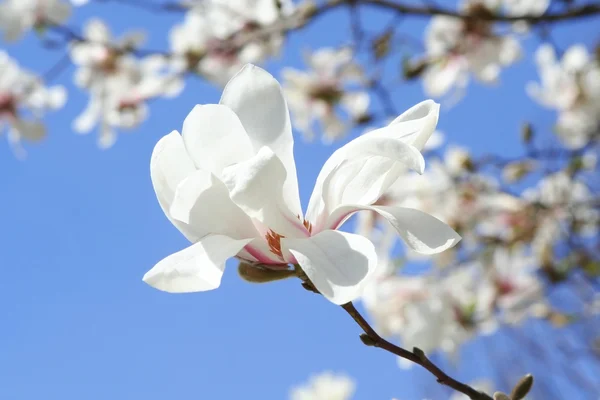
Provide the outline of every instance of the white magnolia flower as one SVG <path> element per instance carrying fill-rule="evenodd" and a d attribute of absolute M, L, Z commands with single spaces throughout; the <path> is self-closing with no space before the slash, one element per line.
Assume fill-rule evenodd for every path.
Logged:
<path fill-rule="evenodd" d="M 0 134 L 7 128 L 9 141 L 19 156 L 24 154 L 19 142 L 23 139 L 31 141 L 39 141 L 45 136 L 46 132 L 45 126 L 40 120 L 47 110 L 54 110 L 62 107 L 66 99 L 66 92 L 62 86 L 45 87 L 39 78 L 32 74 L 23 70 L 4 52 L 0 52 Z"/>
<path fill-rule="evenodd" d="M 263 69 L 250 65 L 242 69 L 225 88 L 219 105 L 196 106 L 184 121 L 182 135 L 174 131 L 160 140 L 155 147 L 151 163 L 151 176 L 158 199 L 166 215 L 193 245 L 161 261 L 143 277 L 147 283 L 161 290 L 172 292 L 191 292 L 215 289 L 219 287 L 226 260 L 232 257 L 273 269 L 287 268 L 287 264 L 299 264 L 321 294 L 336 304 L 342 304 L 357 298 L 378 264 L 374 246 L 366 237 L 337 230 L 354 212 L 361 210 L 376 211 L 390 221 L 410 248 L 423 253 L 434 254 L 453 246 L 461 239 L 451 228 L 430 215 L 413 209 L 373 205 L 403 170 L 409 168 L 422 172 L 425 163 L 419 151 L 432 133 L 437 122 L 439 106 L 430 100 L 420 103 L 401 115 L 388 126 L 360 137 L 337 150 L 324 165 L 319 175 L 305 217 L 300 206 L 291 128 L 287 106 L 278 82 Z"/>
<path fill-rule="evenodd" d="M 343 121 L 338 112 L 338 108 L 342 108 L 351 121 L 356 121 L 366 116 L 369 104 L 369 96 L 367 92 L 360 90 L 351 90 L 347 87 L 349 83 L 356 82 L 364 78 L 363 72 L 358 65 L 353 62 L 353 52 L 347 48 L 339 49 L 323 48 L 305 57 L 306 62 L 310 67 L 310 71 L 303 71 L 287 68 L 282 71 L 284 82 L 285 93 L 297 128 L 310 140 L 314 137 L 312 127 L 316 121 L 320 122 L 323 134 L 323 139 L 327 144 L 342 136 L 353 125 Z"/>
<path fill-rule="evenodd" d="M 338 374 L 334 374 L 330 372 L 325 372 L 315 376 L 311 377 L 310 381 L 305 385 L 293 388 L 290 395 L 290 400 L 349 400 L 355 390 L 355 384 L 352 379 L 344 375 Z"/>
<path fill-rule="evenodd" d="M 89 91 L 90 99 L 86 108 L 73 122 L 73 129 L 79 133 L 88 133 L 97 125 L 101 126 L 98 143 L 101 148 L 111 147 L 116 139 L 116 129 L 132 129 L 144 121 L 148 113 L 147 100 L 160 96 L 173 96 L 179 93 L 182 88 L 182 80 L 168 68 L 167 59 L 160 55 L 149 56 L 139 60 L 130 53 L 143 41 L 143 35 L 138 32 L 129 33 L 119 40 L 114 40 L 107 27 L 102 21 L 94 19 L 87 24 L 84 32 L 85 42 L 74 43 L 71 47 L 71 56 L 74 62 L 79 68 L 75 74 L 75 84 Z"/>
<path fill-rule="evenodd" d="M 517 39 L 511 35 L 501 35 L 495 32 L 491 22 L 478 18 L 466 20 L 443 16 L 433 17 L 427 29 L 425 40 L 428 65 L 423 75 L 424 90 L 430 95 L 436 97 L 441 97 L 454 88 L 456 97 L 461 97 L 467 85 L 471 74 L 481 82 L 489 84 L 497 83 L 501 68 L 512 64 L 520 57 L 521 49 Z M 499 6 L 497 0 L 474 0 L 465 2 L 462 8 L 463 12 L 473 15 L 493 13 Z"/>
<path fill-rule="evenodd" d="M 179 71 L 192 70 L 217 83 L 223 85 L 246 63 L 259 63 L 269 56 L 277 54 L 283 42 L 283 36 L 279 34 L 270 35 L 259 40 L 251 41 L 241 46 L 236 44 L 241 40 L 263 26 L 271 24 L 282 15 L 289 14 L 293 9 L 290 1 L 283 1 L 280 8 L 273 0 L 246 0 L 234 2 L 223 0 L 210 0 L 191 5 L 183 23 L 173 27 L 170 33 L 171 47 L 174 53 L 173 64 L 174 68 Z"/>
<path fill-rule="evenodd" d="M 4 39 L 7 41 L 14 41 L 20 39 L 29 29 L 42 29 L 47 25 L 61 24 L 70 16 L 71 10 L 70 5 L 66 2 L 62 0 L 4 0 L 0 5 L 0 30 L 4 31 Z"/>
<path fill-rule="evenodd" d="M 541 80 L 540 84 L 533 82 L 529 83 L 527 87 L 528 93 L 541 104 L 558 111 L 557 133 L 566 146 L 573 148 L 583 147 L 590 139 L 592 135 L 597 135 L 600 128 L 600 64 L 591 56 L 583 45 L 574 45 L 567 50 L 559 62 L 551 45 L 543 45 L 536 51 L 536 59 Z"/>

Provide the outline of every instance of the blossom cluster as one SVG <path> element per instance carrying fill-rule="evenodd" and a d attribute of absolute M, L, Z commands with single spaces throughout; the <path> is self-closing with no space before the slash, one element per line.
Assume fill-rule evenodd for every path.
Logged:
<path fill-rule="evenodd" d="M 294 9 L 291 1 L 254 0 L 233 2 L 226 0 L 190 1 L 183 22 L 174 26 L 170 33 L 170 39 L 173 67 L 181 72 L 192 71 L 222 86 L 242 67 L 248 63 L 261 63 L 266 57 L 278 54 L 283 42 L 283 36 L 279 33 L 261 36 L 253 40 L 251 36 L 257 32 L 261 27 L 270 25 L 282 17 L 289 15 Z"/>
<path fill-rule="evenodd" d="M 142 58 L 136 57 L 133 53 L 143 42 L 144 34 L 140 32 L 131 32 L 118 39 L 113 38 L 108 28 L 101 20 L 93 19 L 86 24 L 83 35 L 83 40 L 74 41 L 70 47 L 70 55 L 73 62 L 77 67 L 74 77 L 75 84 L 89 93 L 89 100 L 86 108 L 73 122 L 73 129 L 79 133 L 89 133 L 96 125 L 100 126 L 98 143 L 101 148 L 107 148 L 113 145 L 116 139 L 116 129 L 130 129 L 136 127 L 148 116 L 148 101 L 159 96 L 171 97 L 179 94 L 182 88 L 181 81 L 168 67 L 168 60 L 160 54 L 149 55 Z"/>
<path fill-rule="evenodd" d="M 7 53 L 0 51 L 0 133 L 6 130 L 8 140 L 16 154 L 20 156 L 24 156 L 24 150 L 20 144 L 23 139 L 34 142 L 42 139 L 46 134 L 45 125 L 40 121 L 47 111 L 59 109 L 64 105 L 66 94 L 63 86 L 54 86 L 48 87 L 35 75 L 21 68 Z"/>
<path fill-rule="evenodd" d="M 364 293 L 363 302 L 382 333 L 399 339 L 407 347 L 417 346 L 427 352 L 440 350 L 450 355 L 456 355 L 461 344 L 478 334 L 490 334 L 503 324 L 515 325 L 530 317 L 545 318 L 560 325 L 566 318 L 548 299 L 548 286 L 565 281 L 575 274 L 598 276 L 596 247 L 600 222 L 600 199 L 590 186 L 597 171 L 594 159 L 597 149 L 575 163 L 568 156 L 565 164 L 553 171 L 541 171 L 537 183 L 516 194 L 509 184 L 534 174 L 541 163 L 525 158 L 515 162 L 502 162 L 504 182 L 500 181 L 483 166 L 485 160 L 476 160 L 463 148 L 449 146 L 443 157 L 433 157 L 430 168 L 421 176 L 403 175 L 378 199 L 378 204 L 410 207 L 431 213 L 454 228 L 464 238 L 459 246 L 434 256 L 433 265 L 427 273 L 416 275 L 401 266 L 407 261 L 419 261 L 422 257 L 410 251 L 399 258 L 392 232 L 375 214 L 359 213 L 356 231 L 371 237 L 377 246 L 385 267 Z"/>

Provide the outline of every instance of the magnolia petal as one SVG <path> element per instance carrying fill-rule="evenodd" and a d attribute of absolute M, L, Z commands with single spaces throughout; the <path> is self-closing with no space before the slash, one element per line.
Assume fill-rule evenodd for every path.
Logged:
<path fill-rule="evenodd" d="M 227 106 L 235 112 L 239 118 L 249 137 L 255 152 L 264 146 L 268 147 L 274 152 L 284 165 L 287 172 L 283 192 L 284 200 L 293 213 L 302 216 L 302 212 L 300 204 L 296 170 L 293 152 L 293 138 L 288 108 L 280 86 L 276 79 L 266 71 L 249 63 L 228 82 L 221 97 L 220 104 Z"/>
<path fill-rule="evenodd" d="M 400 140 L 383 135 L 372 135 L 366 134 L 347 144 L 338 150 L 327 160 L 318 176 L 314 189 L 309 202 L 307 217 L 315 226 L 321 227 L 329 212 L 339 206 L 346 204 L 372 204 L 380 197 L 406 168 L 413 169 L 422 174 L 424 168 L 424 158 L 417 148 Z"/>
<path fill-rule="evenodd" d="M 455 246 L 461 239 L 460 235 L 453 230 L 450 226 L 429 214 L 419 210 L 409 208 L 389 206 L 373 206 L 347 205 L 338 208 L 330 215 L 325 226 L 330 229 L 336 229 L 356 211 L 367 210 L 376 212 L 387 220 L 397 231 L 407 245 L 413 250 L 422 254 L 436 254 Z"/>
<path fill-rule="evenodd" d="M 164 291 L 174 293 L 181 293 L 205 291 L 219 287 L 224 270 L 226 261 L 237 254 L 251 239 L 236 240 L 222 235 L 211 235 L 203 238 L 196 243 L 181 251 L 171 255 L 162 260 L 143 276 L 143 280 L 152 287 Z"/>
<path fill-rule="evenodd" d="M 438 121 L 440 105 L 432 100 L 426 100 L 410 108 L 390 123 L 388 127 L 371 132 L 370 134 L 379 135 L 384 135 L 398 139 L 412 145 L 421 151 L 434 132 Z"/>
<path fill-rule="evenodd" d="M 175 195 L 176 190 L 181 181 L 185 179 L 188 175 L 195 171 L 195 167 L 186 150 L 181 136 L 177 131 L 173 131 L 159 140 L 154 149 L 152 154 L 150 166 L 151 178 L 154 189 L 160 205 L 165 214 L 174 225 L 192 242 L 197 240 L 202 236 L 194 233 L 190 226 L 172 218 L 169 211 Z"/>
<path fill-rule="evenodd" d="M 282 189 L 286 176 L 286 170 L 282 162 L 270 148 L 262 147 L 255 156 L 244 162 L 233 165 L 224 170 L 222 179 L 229 190 L 231 198 L 247 215 L 263 224 L 266 230 L 270 229 L 283 236 L 308 236 L 309 234 L 297 215 L 293 214 L 286 206 L 283 197 Z"/>
<path fill-rule="evenodd" d="M 196 105 L 186 118 L 183 124 L 182 136 L 186 148 L 197 168 L 212 172 L 218 176 L 223 169 L 230 165 L 250 158 L 254 153 L 249 139 L 237 115 L 230 109 L 224 105 L 209 104 L 209 105 Z"/>
<path fill-rule="evenodd" d="M 194 233 L 201 237 L 210 234 L 223 234 L 235 239 L 255 238 L 258 234 L 250 218 L 231 200 L 227 187 L 209 171 L 197 170 L 181 181 L 175 192 L 174 199 L 170 208 L 170 214 L 172 218 L 195 227 Z"/>
<path fill-rule="evenodd" d="M 329 300 L 339 305 L 352 301 L 361 296 L 364 287 L 372 276 L 378 264 L 376 250 L 371 241 L 362 236 L 344 232 L 327 230 L 307 239 L 282 239 L 281 243 L 295 258 L 315 287 Z"/>

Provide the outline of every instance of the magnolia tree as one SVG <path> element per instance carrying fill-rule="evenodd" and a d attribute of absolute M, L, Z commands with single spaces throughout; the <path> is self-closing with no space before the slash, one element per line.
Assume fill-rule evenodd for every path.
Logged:
<path fill-rule="evenodd" d="M 44 114 L 59 111 L 69 98 L 65 90 L 51 81 L 74 64 L 73 82 L 89 99 L 72 125 L 77 133 L 97 132 L 98 147 L 105 149 L 115 145 L 119 133 L 142 126 L 156 98 L 177 96 L 191 77 L 199 77 L 224 88 L 220 103 L 195 106 L 183 122 L 182 132 L 172 131 L 157 142 L 151 161 L 151 177 L 158 200 L 166 216 L 192 244 L 188 248 L 163 259 L 146 273 L 144 281 L 157 289 L 175 293 L 213 290 L 219 286 L 227 259 L 238 258 L 240 276 L 248 282 L 262 283 L 294 278 L 305 288 L 340 306 L 360 326 L 362 343 L 395 354 L 402 368 L 417 364 L 456 392 L 457 399 L 524 399 L 534 382 L 531 374 L 523 377 L 508 394 L 496 391 L 492 382 L 468 384 L 441 369 L 428 355 L 435 354 L 456 361 L 462 344 L 505 328 L 518 330 L 526 319 L 544 320 L 560 330 L 578 324 L 593 333 L 580 339 L 590 355 L 598 351 L 597 323 L 600 306 L 600 196 L 597 166 L 600 130 L 600 48 L 574 42 L 561 49 L 553 41 L 552 30 L 559 25 L 592 19 L 600 24 L 600 3 L 568 0 L 465 0 L 455 6 L 387 0 L 292 1 L 288 0 L 189 0 L 180 2 L 121 0 L 96 2 L 178 17 L 170 31 L 169 47 L 159 50 L 144 47 L 145 32 L 134 29 L 119 37 L 112 36 L 108 21 L 93 19 L 79 27 L 68 20 L 74 7 L 87 7 L 87 1 L 39 0 L 1 0 L 0 26 L 5 42 L 15 42 L 34 34 L 42 47 L 66 49 L 68 56 L 39 76 L 5 52 L 0 52 L 0 127 L 17 157 L 25 158 L 28 144 L 45 138 Z M 553 130 L 539 129 L 534 122 L 524 123 L 520 132 L 522 149 L 517 157 L 491 151 L 475 156 L 436 130 L 440 105 L 429 99 L 401 112 L 391 99 L 398 86 L 383 82 L 420 80 L 425 93 L 449 108 L 467 96 L 471 78 L 488 85 L 492 97 L 503 68 L 510 68 L 524 57 L 523 39 L 532 35 L 542 39 L 532 55 L 540 75 L 531 76 L 523 95 L 556 113 Z M 338 9 L 348 9 L 351 37 L 339 49 L 310 44 L 314 51 L 304 53 L 304 69 L 283 68 L 278 80 L 258 65 L 283 52 L 287 37 Z M 293 149 L 292 127 L 300 139 L 338 147 L 321 168 L 305 213 L 300 204 Z M 291 391 L 294 400 L 351 398 L 355 383 L 344 375 L 326 373 Z M 555 290 L 566 287 L 578 296 L 577 307 L 564 310 L 554 297 Z M 399 28 L 409 18 L 426 19 L 426 29 L 411 36 Z M 361 16 L 372 8 L 389 16 L 390 23 L 370 25 Z M 362 134 L 340 148 L 334 144 L 356 130 Z M 581 389 L 585 396 L 597 396 L 598 383 Z M 361 302 L 367 316 L 363 317 L 352 302 Z M 343 225 L 356 212 L 355 224 Z M 339 229 L 354 226 L 354 234 Z"/>

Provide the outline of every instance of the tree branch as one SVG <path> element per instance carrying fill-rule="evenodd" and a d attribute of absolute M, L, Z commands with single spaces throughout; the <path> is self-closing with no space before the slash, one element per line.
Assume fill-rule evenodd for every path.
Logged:
<path fill-rule="evenodd" d="M 423 351 L 415 347 L 412 352 L 395 345 L 382 338 L 369 324 L 354 306 L 351 302 L 340 306 L 349 314 L 365 333 L 361 335 L 361 339 L 365 345 L 376 347 L 380 348 L 419 365 L 426 369 L 437 378 L 438 382 L 466 395 L 473 400 L 494 400 L 490 396 L 452 378 L 445 373 L 430 360 L 426 356 Z"/>
<path fill-rule="evenodd" d="M 499 22 L 512 22 L 523 21 L 533 25 L 542 23 L 555 22 L 589 17 L 600 14 L 600 3 L 593 3 L 571 8 L 563 12 L 547 13 L 540 15 L 533 15 L 513 16 L 500 14 L 478 15 L 475 17 L 456 11 L 445 8 L 430 5 L 426 6 L 415 6 L 401 3 L 391 0 L 354 0 L 362 4 L 375 6 L 381 8 L 389 9 L 407 15 L 424 16 L 441 15 L 463 19 L 480 19 Z"/>

